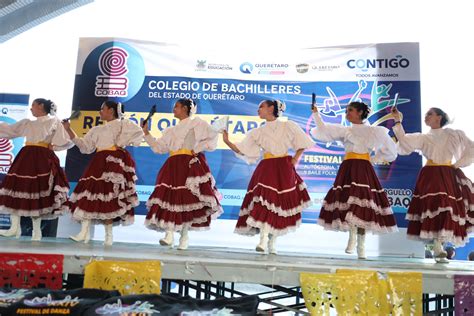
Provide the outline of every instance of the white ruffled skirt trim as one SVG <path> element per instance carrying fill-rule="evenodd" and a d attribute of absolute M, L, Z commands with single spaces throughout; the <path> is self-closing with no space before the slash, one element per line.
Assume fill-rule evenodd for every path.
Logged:
<path fill-rule="evenodd" d="M 407 238 L 414 240 L 430 241 L 431 240 L 438 239 L 442 242 L 448 242 L 453 244 L 457 247 L 461 247 L 465 245 L 469 241 L 469 237 L 464 237 L 456 236 L 452 230 L 446 230 L 444 229 L 440 231 L 429 231 L 421 230 L 419 235 L 415 235 L 407 234 Z"/>
<path fill-rule="evenodd" d="M 390 207 L 383 208 L 376 204 L 373 200 L 361 199 L 357 197 L 350 196 L 345 203 L 337 201 L 333 203 L 327 203 L 325 200 L 323 203 L 323 208 L 328 211 L 333 211 L 337 209 L 344 211 L 350 209 L 351 205 L 356 205 L 360 207 L 369 208 L 373 210 L 378 214 L 383 215 L 390 215 L 394 213 Z"/>
<path fill-rule="evenodd" d="M 352 212 L 348 212 L 345 217 L 345 221 L 343 222 L 339 219 L 333 221 L 329 224 L 320 219 L 317 223 L 322 226 L 327 230 L 336 231 L 342 231 L 347 232 L 351 230 L 351 227 L 355 227 L 362 228 L 375 234 L 385 234 L 399 231 L 397 226 L 381 226 L 379 223 L 370 221 L 365 221 L 352 214 Z"/>
<path fill-rule="evenodd" d="M 239 227 L 235 228 L 234 233 L 241 235 L 248 236 L 253 236 L 258 234 L 262 231 L 265 231 L 274 236 L 282 236 L 291 232 L 294 232 L 301 224 L 301 220 L 298 220 L 294 226 L 289 226 L 282 229 L 277 229 L 265 222 L 257 221 L 253 217 L 248 217 L 246 221 L 247 226 L 243 227 Z"/>

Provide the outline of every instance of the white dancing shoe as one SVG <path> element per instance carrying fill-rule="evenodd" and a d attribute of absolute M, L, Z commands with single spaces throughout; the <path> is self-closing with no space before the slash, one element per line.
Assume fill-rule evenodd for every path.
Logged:
<path fill-rule="evenodd" d="M 16 236 L 14 237 L 18 238 L 21 236 L 21 229 L 20 222 L 21 218 L 20 216 L 15 214 L 11 214 L 10 217 L 11 226 L 8 230 L 0 231 L 0 235 L 6 237 L 11 237 Z"/>
<path fill-rule="evenodd" d="M 434 242 L 434 247 L 433 249 L 435 262 L 438 263 L 449 263 L 449 261 L 447 258 L 447 253 L 444 249 L 443 247 L 443 243 L 438 239 L 435 239 Z"/>
<path fill-rule="evenodd" d="M 365 252 L 365 233 L 363 234 L 357 234 L 357 250 L 358 258 L 361 259 L 365 259 L 367 258 Z"/>
<path fill-rule="evenodd" d="M 113 224 L 106 224 L 104 225 L 105 231 L 104 246 L 112 246 L 113 242 Z"/>
<path fill-rule="evenodd" d="M 268 246 L 268 250 L 270 254 L 277 254 L 276 245 L 276 240 L 277 236 L 273 235 L 269 235 Z"/>
<path fill-rule="evenodd" d="M 172 231 L 166 231 L 165 237 L 159 240 L 160 245 L 165 246 L 173 246 L 174 242 L 174 232 Z"/>
<path fill-rule="evenodd" d="M 435 258 L 434 258 L 436 263 L 449 263 L 449 258 L 448 260 L 446 256 L 439 255 L 441 256 L 435 256 Z"/>
<path fill-rule="evenodd" d="M 71 239 L 77 242 L 81 242 L 88 243 L 90 240 L 90 229 L 91 221 L 89 220 L 82 220 L 81 225 L 81 230 L 78 234 L 74 236 L 70 236 L 70 240 Z"/>
<path fill-rule="evenodd" d="M 260 236 L 260 241 L 259 243 L 256 247 L 256 251 L 259 252 L 264 252 L 264 254 L 267 250 L 267 248 L 269 240 L 268 236 L 268 232 L 261 231 Z"/>
<path fill-rule="evenodd" d="M 345 250 L 346 254 L 350 254 L 354 253 L 356 247 L 357 241 L 357 227 L 353 226 L 352 226 L 349 231 L 349 238 L 347 246 Z"/>
<path fill-rule="evenodd" d="M 188 247 L 189 242 L 188 229 L 183 229 L 181 232 L 181 236 L 179 240 L 179 244 L 177 249 L 180 250 L 186 250 Z"/>
<path fill-rule="evenodd" d="M 32 232 L 32 236 L 31 240 L 34 241 L 39 241 L 42 239 L 41 222 L 41 218 L 32 218 L 32 228 L 33 228 Z"/>

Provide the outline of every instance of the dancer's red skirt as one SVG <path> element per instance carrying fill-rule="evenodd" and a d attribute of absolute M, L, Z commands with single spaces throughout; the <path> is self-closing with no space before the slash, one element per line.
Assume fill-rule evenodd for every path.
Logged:
<path fill-rule="evenodd" d="M 461 169 L 457 168 L 455 172 L 456 172 L 456 180 L 458 184 L 461 188 L 461 193 L 463 197 L 463 201 L 466 209 L 466 229 L 468 233 L 474 232 L 474 187 L 472 181 L 467 177 L 465 175 Z"/>
<path fill-rule="evenodd" d="M 279 236 L 295 230 L 301 223 L 301 211 L 311 205 L 311 200 L 305 184 L 294 168 L 290 156 L 284 157 L 265 159 L 260 162 L 254 172 L 251 179 L 240 210 L 239 216 L 235 230 L 236 233 L 251 236 L 260 233 L 260 230 L 264 230 L 275 236 Z"/>
<path fill-rule="evenodd" d="M 339 231 L 349 231 L 352 226 L 363 228 L 374 233 L 388 233 L 398 231 L 396 221 L 389 203 L 387 195 L 380 183 L 370 161 L 362 159 L 349 159 L 343 161 L 339 169 L 334 183 L 332 187 L 325 197 L 318 221 L 325 229 Z"/>
<path fill-rule="evenodd" d="M 79 180 L 70 198 L 72 214 L 74 219 L 80 221 L 86 219 L 100 221 L 112 220 L 117 223 L 125 225 L 132 224 L 134 219 L 134 207 L 138 206 L 139 202 L 135 186 L 137 178 L 135 171 L 135 163 L 130 154 L 124 149 L 119 149 L 115 150 L 106 150 L 97 152 L 89 164 L 86 170 Z"/>
<path fill-rule="evenodd" d="M 147 203 L 148 212 L 146 218 L 145 225 L 150 229 L 161 231 L 180 231 L 184 228 L 191 230 L 205 230 L 209 229 L 212 218 L 217 218 L 223 211 L 219 201 L 220 196 L 215 186 L 215 181 L 211 173 L 204 155 L 201 153 L 196 156 L 182 154 L 170 156 L 162 167 L 157 177 L 155 188 Z"/>
<path fill-rule="evenodd" d="M 414 193 L 407 214 L 406 219 L 409 221 L 407 233 L 409 238 L 427 240 L 438 239 L 443 242 L 450 242 L 456 246 L 463 246 L 468 240 L 467 234 L 469 229 L 474 223 L 473 218 L 468 216 L 472 216 L 473 212 L 468 212 L 467 203 L 472 206 L 472 183 L 463 173 L 450 166 L 425 166 L 421 170 L 418 176 Z"/>
<path fill-rule="evenodd" d="M 67 208 L 67 196 L 69 189 L 69 185 L 65 174 L 63 170 L 60 166 L 59 160 L 53 151 L 47 148 L 38 146 L 25 146 L 20 151 L 16 157 L 0 187 L 0 213 L 32 217 L 40 217 L 44 219 L 53 219 L 62 214 Z"/>

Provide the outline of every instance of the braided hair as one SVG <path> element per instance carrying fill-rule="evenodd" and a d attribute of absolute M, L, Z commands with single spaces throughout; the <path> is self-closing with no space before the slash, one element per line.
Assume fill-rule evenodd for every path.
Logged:
<path fill-rule="evenodd" d="M 362 112 L 361 115 L 361 119 L 364 120 L 367 118 L 369 113 L 370 113 L 370 109 L 368 105 L 363 102 L 353 101 L 348 104 L 348 106 L 355 108 L 358 112 Z"/>
<path fill-rule="evenodd" d="M 448 114 L 441 109 L 440 108 L 432 107 L 434 108 L 430 108 L 439 116 L 441 116 L 440 127 L 442 127 L 451 122 L 450 121 Z"/>
<path fill-rule="evenodd" d="M 114 117 L 117 118 L 121 118 L 125 111 L 124 108 L 124 104 L 122 103 L 110 100 L 106 101 L 103 104 L 109 108 L 112 108 L 114 112 Z M 120 110 L 120 114 L 119 112 Z"/>
<path fill-rule="evenodd" d="M 192 99 L 188 98 L 183 98 L 179 99 L 175 102 L 179 103 L 187 108 L 187 112 L 188 116 L 189 116 L 196 113 L 196 109 L 197 105 L 196 104 Z"/>
<path fill-rule="evenodd" d="M 282 112 L 285 111 L 286 107 L 286 105 L 282 102 L 278 100 L 265 100 L 261 102 L 264 103 L 268 105 L 269 106 L 273 106 L 273 114 L 277 119 L 280 115 L 281 117 Z"/>
<path fill-rule="evenodd" d="M 56 106 L 54 102 L 48 99 L 40 98 L 38 98 L 33 101 L 35 103 L 42 104 L 45 112 L 48 114 L 55 115 L 56 113 Z"/>

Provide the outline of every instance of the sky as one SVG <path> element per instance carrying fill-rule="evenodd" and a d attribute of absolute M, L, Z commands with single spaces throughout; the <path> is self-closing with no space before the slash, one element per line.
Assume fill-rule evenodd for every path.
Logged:
<path fill-rule="evenodd" d="M 176 0 L 171 1 L 134 0 L 96 0 L 96 1 L 48 21 L 15 37 L 0 45 L 0 92 L 19 93 L 29 93 L 32 99 L 42 96 L 53 100 L 60 106 L 59 115 L 65 115 L 70 112 L 79 37 L 120 37 L 178 44 L 185 49 L 219 49 L 233 53 L 248 49 L 265 51 L 355 44 L 398 42 L 420 42 L 422 105 L 423 112 L 434 106 L 445 109 L 454 120 L 452 127 L 464 130 L 470 138 L 474 140 L 474 130 L 471 126 L 472 114 L 472 101 L 468 94 L 472 86 L 472 77 L 474 70 L 472 59 L 473 38 L 470 34 L 474 28 L 469 1 L 459 1 L 454 5 L 445 1 L 411 1 L 403 0 L 395 2 L 366 0 L 352 1 L 247 1 Z M 474 176 L 473 167 L 466 169 L 470 177 Z"/>

